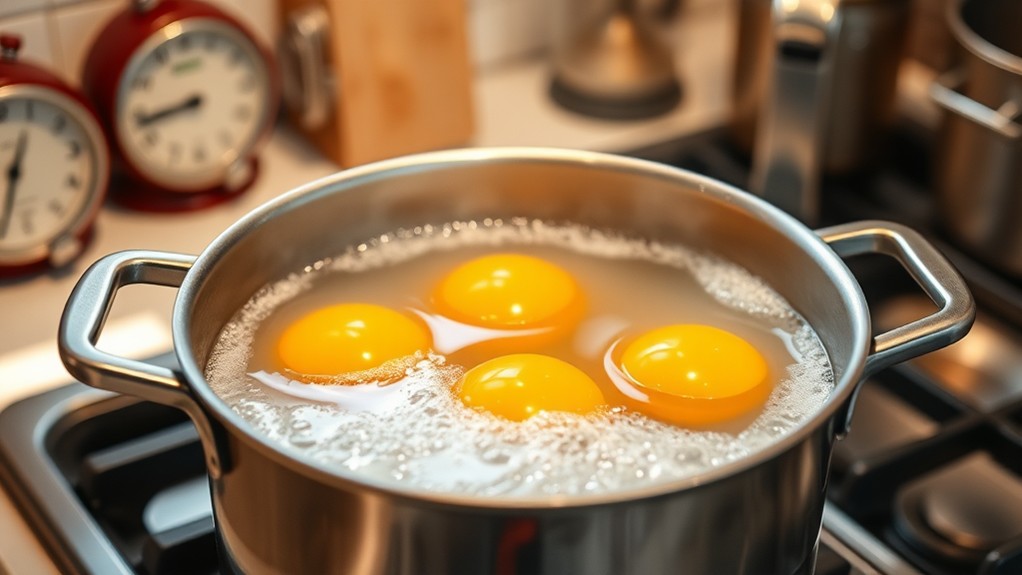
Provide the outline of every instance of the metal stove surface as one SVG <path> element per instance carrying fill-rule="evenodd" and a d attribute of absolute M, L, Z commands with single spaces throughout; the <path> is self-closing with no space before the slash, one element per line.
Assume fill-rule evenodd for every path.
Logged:
<path fill-rule="evenodd" d="M 927 193 L 926 134 L 908 130 L 899 135 L 880 171 L 824 183 L 824 222 L 879 218 L 897 220 L 927 232 L 965 274 L 981 305 L 974 332 L 954 346 L 882 372 L 863 384 L 849 437 L 837 444 L 816 572 L 822 575 L 867 573 L 1022 574 L 1022 293 L 1017 283 L 1003 278 L 949 245 L 934 231 L 932 199 Z M 106 393 L 75 383 L 12 405 L 0 415 L 0 476 L 63 571 L 71 573 L 216 573 L 216 544 L 207 483 L 195 431 L 183 415 L 172 409 Z M 906 314 L 925 315 L 930 308 L 905 272 L 879 257 L 848 261 L 866 293 L 877 329 L 906 322 Z M 748 172 L 743 160 L 729 148 L 722 133 L 711 132 L 637 151 L 634 155 L 685 167 L 742 187 Z"/>

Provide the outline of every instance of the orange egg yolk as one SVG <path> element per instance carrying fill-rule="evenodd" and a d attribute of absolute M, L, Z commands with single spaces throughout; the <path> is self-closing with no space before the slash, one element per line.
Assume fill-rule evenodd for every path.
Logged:
<path fill-rule="evenodd" d="M 477 366 L 466 373 L 456 388 L 458 395 L 466 405 L 488 411 L 498 416 L 515 421 L 523 421 L 542 411 L 562 411 L 583 414 L 594 410 L 605 403 L 603 395 L 591 378 L 578 368 L 566 362 L 549 356 L 536 354 L 514 354 L 494 358 Z"/>
<path fill-rule="evenodd" d="M 431 339 L 428 330 L 417 321 L 401 313 L 379 305 L 359 303 L 346 303 L 316 310 L 302 317 L 287 327 L 278 341 L 278 357 L 285 368 L 304 374 L 338 374 L 374 368 L 388 361 L 430 349 Z"/>
<path fill-rule="evenodd" d="M 624 348 L 620 360 L 622 370 L 648 398 L 648 402 L 637 402 L 634 407 L 652 417 L 680 425 L 699 426 L 719 423 L 736 417 L 763 403 L 771 390 L 767 383 L 768 365 L 759 351 L 741 337 L 719 328 L 702 325 L 671 325 L 653 330 L 638 337 Z"/>
<path fill-rule="evenodd" d="M 577 311 L 581 304 L 581 291 L 573 277 L 559 267 L 539 258 L 518 254 L 493 254 L 471 260 L 457 267 L 442 280 L 434 293 L 434 305 L 448 317 L 467 324 L 496 329 L 514 329 L 563 324 L 572 311 Z"/>

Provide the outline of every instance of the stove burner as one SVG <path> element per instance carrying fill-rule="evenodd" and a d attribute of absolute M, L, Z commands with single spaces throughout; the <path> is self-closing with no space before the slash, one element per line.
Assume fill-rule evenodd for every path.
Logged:
<path fill-rule="evenodd" d="M 1022 537 L 1022 478 L 1006 470 L 987 453 L 978 452 L 939 470 L 923 476 L 904 486 L 897 495 L 894 528 L 894 534 L 927 560 L 939 562 L 952 562 L 963 569 L 977 571 L 989 553 L 1014 539 Z"/>
<path fill-rule="evenodd" d="M 63 573 L 125 574 L 216 573 L 217 554 L 208 483 L 196 430 L 182 413 L 167 407 L 102 392 L 77 383 L 17 402 L 0 415 L 0 477 L 43 541 Z M 154 361 L 172 366 L 169 354 Z"/>

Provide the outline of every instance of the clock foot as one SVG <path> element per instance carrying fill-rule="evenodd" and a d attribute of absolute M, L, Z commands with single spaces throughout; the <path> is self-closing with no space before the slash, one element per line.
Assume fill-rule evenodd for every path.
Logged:
<path fill-rule="evenodd" d="M 138 211 L 162 213 L 183 212 L 202 210 L 237 198 L 250 188 L 257 176 L 259 166 L 258 159 L 254 159 L 249 163 L 250 169 L 244 171 L 245 180 L 241 181 L 232 181 L 230 187 L 220 186 L 195 192 L 170 192 L 135 182 L 123 177 L 114 179 L 110 191 L 110 196 L 113 201 L 125 208 Z"/>

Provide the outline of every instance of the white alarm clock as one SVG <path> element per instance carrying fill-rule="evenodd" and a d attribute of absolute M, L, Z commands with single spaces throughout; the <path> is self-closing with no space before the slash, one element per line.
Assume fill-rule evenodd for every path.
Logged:
<path fill-rule="evenodd" d="M 46 69 L 17 59 L 21 38 L 3 34 L 0 38 L 0 201 L 0 276 L 17 275 L 65 265 L 82 251 L 107 189 L 109 164 L 106 142 L 94 112 L 83 96 Z"/>

